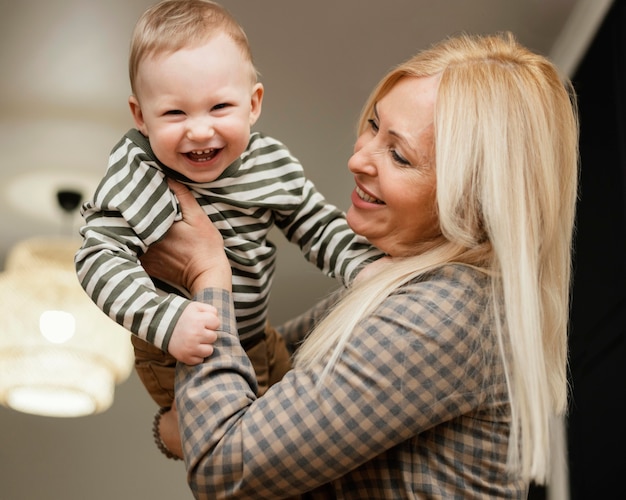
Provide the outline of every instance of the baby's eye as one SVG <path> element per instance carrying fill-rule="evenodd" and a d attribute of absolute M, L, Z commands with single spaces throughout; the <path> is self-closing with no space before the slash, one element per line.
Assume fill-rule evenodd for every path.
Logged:
<path fill-rule="evenodd" d="M 379 127 L 375 120 L 373 119 L 368 119 L 368 123 L 370 127 L 374 132 L 378 132 L 379 131 Z"/>
<path fill-rule="evenodd" d="M 230 106 L 230 104 L 228 103 L 221 103 L 214 106 L 213 106 L 212 110 L 219 110 L 224 109 Z"/>
<path fill-rule="evenodd" d="M 181 110 L 169 110 L 164 113 L 166 115 L 181 115 L 185 113 Z"/>

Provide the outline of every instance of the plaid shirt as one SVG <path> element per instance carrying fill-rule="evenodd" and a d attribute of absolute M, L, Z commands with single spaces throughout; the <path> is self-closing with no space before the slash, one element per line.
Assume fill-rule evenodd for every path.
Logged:
<path fill-rule="evenodd" d="M 261 398 L 255 398 L 254 372 L 236 336 L 232 298 L 225 290 L 209 289 L 196 299 L 214 304 L 220 312 L 222 325 L 213 355 L 203 364 L 191 367 L 178 364 L 176 392 L 190 486 L 196 498 L 276 499 L 297 496 L 314 499 L 493 498 L 527 498 L 527 484 L 507 474 L 506 461 L 510 417 L 504 377 L 487 300 L 490 283 L 484 275 L 466 266 L 449 265 L 398 289 L 356 327 L 332 374 L 318 385 L 322 365 L 309 370 L 293 369 Z"/>

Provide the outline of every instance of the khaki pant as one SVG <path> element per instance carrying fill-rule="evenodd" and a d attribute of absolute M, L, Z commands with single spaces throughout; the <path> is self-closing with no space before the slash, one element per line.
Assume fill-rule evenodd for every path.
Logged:
<path fill-rule="evenodd" d="M 141 381 L 155 402 L 161 407 L 171 408 L 174 397 L 174 383 L 176 359 L 169 354 L 131 334 L 131 339 L 135 354 L 135 368 Z M 246 351 L 256 373 L 258 385 L 258 396 L 264 394 L 271 385 L 280 380 L 291 367 L 290 357 L 283 339 L 271 326 L 267 325 L 264 339 Z"/>

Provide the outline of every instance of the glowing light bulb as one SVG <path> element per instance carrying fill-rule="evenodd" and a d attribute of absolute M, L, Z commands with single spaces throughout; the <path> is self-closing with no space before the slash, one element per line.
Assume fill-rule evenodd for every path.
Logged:
<path fill-rule="evenodd" d="M 68 312 L 51 310 L 49 311 L 45 311 L 41 314 L 39 323 L 41 334 L 49 341 L 56 344 L 60 344 L 66 342 L 73 337 L 76 328 L 74 316 Z"/>

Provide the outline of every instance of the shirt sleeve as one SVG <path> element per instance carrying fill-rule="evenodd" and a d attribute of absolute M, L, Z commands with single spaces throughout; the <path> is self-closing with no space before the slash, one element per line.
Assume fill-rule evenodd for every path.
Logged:
<path fill-rule="evenodd" d="M 282 163 L 281 168 L 275 172 L 281 186 L 279 191 L 286 191 L 288 202 L 275 207 L 276 226 L 290 242 L 298 245 L 306 259 L 327 275 L 337 279 L 347 287 L 353 280 L 364 265 L 381 257 L 383 253 L 372 245 L 363 237 L 354 233 L 347 223 L 344 212 L 326 200 L 311 181 L 306 177 L 302 166 L 298 160 L 292 156 L 287 147 L 276 139 L 265 136 L 264 139 L 280 150 L 283 157 L 289 160 L 287 164 Z"/>
<path fill-rule="evenodd" d="M 285 341 L 290 353 L 293 354 L 297 348 L 305 338 L 313 329 L 330 311 L 345 292 L 345 288 L 340 288 L 320 301 L 310 309 L 278 326 L 276 329 Z"/>
<path fill-rule="evenodd" d="M 189 299 L 176 295 L 157 292 L 156 287 L 139 262 L 139 258 L 149 246 L 163 237 L 170 226 L 179 216 L 176 199 L 169 189 L 162 172 L 153 165 L 147 153 L 128 138 L 123 138 L 111 154 L 107 172 L 97 189 L 93 199 L 84 204 L 81 211 L 86 223 L 80 230 L 83 242 L 75 257 L 76 270 L 80 282 L 85 291 L 104 313 L 139 337 L 166 351 L 174 327 Z"/>
<path fill-rule="evenodd" d="M 337 278 L 345 286 L 349 286 L 363 266 L 383 256 L 383 252 L 373 246 L 363 237 L 354 233 L 347 223 L 344 213 L 335 206 L 331 204 L 318 192 L 311 181 L 305 179 L 301 194 L 302 201 L 299 207 L 285 220 L 278 220 L 277 225 L 284 233 L 290 241 L 298 245 L 307 259 L 329 276 Z"/>
<path fill-rule="evenodd" d="M 222 327 L 212 356 L 203 364 L 192 367 L 178 365 L 176 390 L 184 452 L 192 491 L 197 498 L 271 498 L 303 493 L 337 479 L 389 449 L 442 422 L 475 408 L 485 386 L 477 339 L 484 311 L 468 291 L 425 283 L 412 285 L 391 296 L 369 317 L 360 322 L 347 344 L 334 370 L 321 383 L 318 377 L 324 367 L 316 365 L 309 370 L 294 369 L 257 400 L 250 388 L 253 380 L 252 368 L 239 344 L 232 320 L 232 302 L 227 291 L 207 290 L 204 298 L 221 309 Z M 465 326 L 470 314 L 473 321 L 472 334 Z"/>

